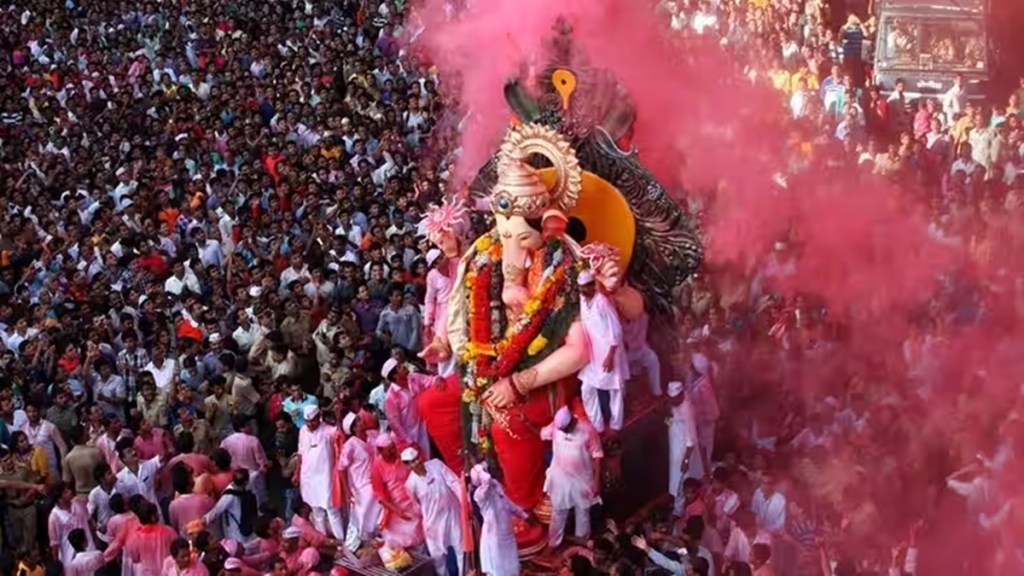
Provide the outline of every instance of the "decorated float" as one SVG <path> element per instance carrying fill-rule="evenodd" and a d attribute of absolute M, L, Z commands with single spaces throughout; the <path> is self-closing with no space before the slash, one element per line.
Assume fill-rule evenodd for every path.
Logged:
<path fill-rule="evenodd" d="M 420 402 L 430 433 L 448 464 L 458 471 L 467 463 L 486 459 L 500 473 L 509 498 L 541 521 L 520 523 L 516 529 L 521 553 L 528 554 L 545 546 L 543 522 L 548 517 L 543 490 L 548 447 L 539 434 L 560 405 L 572 405 L 580 387 L 575 375 L 588 362 L 587 339 L 580 321 L 577 274 L 590 269 L 625 320 L 649 312 L 653 325 L 670 323 L 677 313 L 674 294 L 700 263 L 702 252 L 692 219 L 676 205 L 639 161 L 635 148 L 624 148 L 636 114 L 622 87 L 604 72 L 568 63 L 572 59 L 569 27 L 560 22 L 552 63 L 531 80 L 510 82 L 504 91 L 514 117 L 498 153 L 480 170 L 469 191 L 493 213 L 493 227 L 478 238 L 465 238 L 468 216 L 462 209 L 446 203 L 427 216 L 427 232 L 450 262 L 451 291 L 425 356 L 441 367 L 447 385 L 426 393 Z"/>

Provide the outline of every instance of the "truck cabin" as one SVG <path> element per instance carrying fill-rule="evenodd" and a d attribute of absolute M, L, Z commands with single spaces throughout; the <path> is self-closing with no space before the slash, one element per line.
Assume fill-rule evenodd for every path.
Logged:
<path fill-rule="evenodd" d="M 884 93 L 892 93 L 897 79 L 904 79 L 907 98 L 934 97 L 948 91 L 957 75 L 963 76 L 970 97 L 984 97 L 984 85 L 989 78 L 989 52 L 987 42 L 985 12 L 981 0 L 883 0 L 878 7 L 878 31 L 875 61 L 875 80 Z"/>

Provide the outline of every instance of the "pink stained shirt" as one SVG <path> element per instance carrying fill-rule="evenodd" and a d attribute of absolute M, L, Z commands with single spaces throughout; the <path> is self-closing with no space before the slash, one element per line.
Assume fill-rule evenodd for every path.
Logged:
<path fill-rule="evenodd" d="M 112 516 L 108 521 L 107 526 L 107 533 L 110 543 L 108 550 L 113 550 L 116 552 L 121 552 L 128 537 L 139 525 L 138 519 L 134 513 L 129 511 Z"/>
<path fill-rule="evenodd" d="M 158 476 L 158 483 L 157 487 L 158 495 L 162 497 L 169 497 L 173 495 L 173 487 L 171 483 L 171 471 L 176 464 L 183 463 L 192 471 L 193 477 L 197 479 L 204 474 L 212 472 L 216 469 L 211 460 L 205 455 L 193 453 L 180 454 L 171 459 L 161 470 Z"/>
<path fill-rule="evenodd" d="M 424 421 L 420 415 L 416 400 L 417 395 L 429 386 L 435 376 L 416 373 L 409 373 L 408 378 L 408 385 L 405 389 L 393 383 L 389 386 L 385 400 L 384 411 L 387 416 L 390 429 L 400 449 L 410 445 L 414 446 L 421 450 L 423 454 L 429 454 L 429 439 Z"/>
<path fill-rule="evenodd" d="M 204 564 L 197 560 L 193 560 L 190 566 L 184 569 L 179 568 L 174 558 L 169 556 L 164 561 L 161 573 L 161 576 L 209 576 L 209 572 Z"/>
<path fill-rule="evenodd" d="M 385 509 L 383 516 L 385 522 L 383 528 L 383 537 L 386 544 L 393 548 L 406 548 L 418 545 L 424 542 L 424 538 L 419 507 L 406 490 L 406 482 L 410 473 L 409 467 L 397 460 L 390 462 L 381 457 L 374 459 L 371 469 L 371 480 L 374 494 L 379 501 L 389 501 L 400 510 L 407 511 L 410 517 L 408 521 Z"/>
<path fill-rule="evenodd" d="M 227 451 L 231 456 L 233 466 L 237 468 L 245 468 L 251 472 L 262 470 L 267 464 L 267 459 L 263 448 L 256 436 L 237 432 L 230 435 L 221 442 L 220 447 Z"/>
<path fill-rule="evenodd" d="M 142 525 L 128 536 L 124 549 L 125 561 L 134 563 L 134 573 L 138 576 L 155 576 L 162 572 L 164 561 L 170 554 L 170 545 L 178 536 L 177 532 L 169 526 L 161 524 Z"/>
<path fill-rule="evenodd" d="M 109 550 L 105 552 L 93 551 L 76 553 L 70 562 L 63 563 L 63 574 L 66 576 L 91 576 L 114 558 L 117 554 L 111 554 Z"/>
<path fill-rule="evenodd" d="M 134 439 L 134 447 L 138 455 L 141 460 L 148 460 L 156 456 L 164 453 L 164 446 L 167 441 L 164 429 L 154 428 L 148 438 L 143 437 L 141 434 Z"/>
<path fill-rule="evenodd" d="M 318 548 L 324 545 L 327 539 L 325 535 L 316 530 L 316 529 L 310 521 L 298 515 L 292 516 L 291 526 L 297 528 L 302 531 L 302 540 L 310 546 Z"/>
<path fill-rule="evenodd" d="M 117 439 L 113 440 L 106 434 L 102 435 L 96 440 L 95 445 L 99 449 L 105 460 L 112 470 L 115 475 L 124 467 L 119 458 L 116 452 L 115 447 L 117 440 L 131 436 L 122 430 Z"/>
<path fill-rule="evenodd" d="M 424 326 L 434 335 L 447 333 L 447 315 L 448 301 L 452 290 L 453 282 L 452 278 L 443 274 L 438 269 L 433 269 L 428 272 L 426 280 L 425 312 L 423 322 Z"/>
<path fill-rule="evenodd" d="M 201 518 L 216 506 L 215 500 L 206 494 L 197 494 L 193 493 L 178 496 L 170 503 L 168 511 L 170 525 L 175 528 L 180 536 L 187 537 L 186 527 L 189 523 Z"/>
<path fill-rule="evenodd" d="M 683 512 L 682 522 L 684 523 L 693 517 L 703 517 L 706 521 L 706 515 L 707 509 L 706 504 L 702 498 L 698 497 L 694 501 L 687 504 L 686 505 Z"/>
<path fill-rule="evenodd" d="M 217 472 L 205 474 L 196 479 L 195 492 L 200 493 L 204 493 L 214 498 L 219 498 L 222 492 L 231 484 L 233 475 L 233 470 L 229 470 L 224 472 Z"/>
<path fill-rule="evenodd" d="M 320 560 L 320 555 L 316 548 L 310 547 L 303 548 L 298 546 L 291 552 L 281 551 L 280 556 L 287 566 L 289 574 L 309 575 L 311 570 L 319 564 Z"/>
<path fill-rule="evenodd" d="M 75 555 L 75 551 L 68 540 L 68 535 L 75 529 L 83 529 L 86 533 L 88 544 L 87 551 L 95 550 L 89 527 L 89 516 L 86 504 L 84 499 L 74 498 L 71 503 L 70 507 L 66 510 L 58 506 L 53 508 L 48 519 L 48 534 L 51 543 L 58 547 L 59 557 L 62 563 L 68 563 Z"/>

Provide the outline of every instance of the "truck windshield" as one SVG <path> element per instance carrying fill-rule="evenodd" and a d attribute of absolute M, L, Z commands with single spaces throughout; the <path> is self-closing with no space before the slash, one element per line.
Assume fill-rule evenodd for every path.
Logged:
<path fill-rule="evenodd" d="M 920 17 L 883 16 L 880 29 L 877 64 L 879 68 L 913 69 L 984 72 L 986 68 L 986 52 L 983 26 L 981 20 L 956 20 L 948 18 L 929 19 Z"/>

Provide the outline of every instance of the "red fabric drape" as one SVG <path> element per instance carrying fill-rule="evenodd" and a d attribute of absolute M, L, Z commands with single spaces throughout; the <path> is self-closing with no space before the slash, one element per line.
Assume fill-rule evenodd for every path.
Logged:
<path fill-rule="evenodd" d="M 462 475 L 464 468 L 463 458 L 459 453 L 462 447 L 461 383 L 456 373 L 447 377 L 443 389 L 433 385 L 417 395 L 417 406 L 433 442 L 441 453 L 441 458 L 447 466 L 457 474 Z"/>

